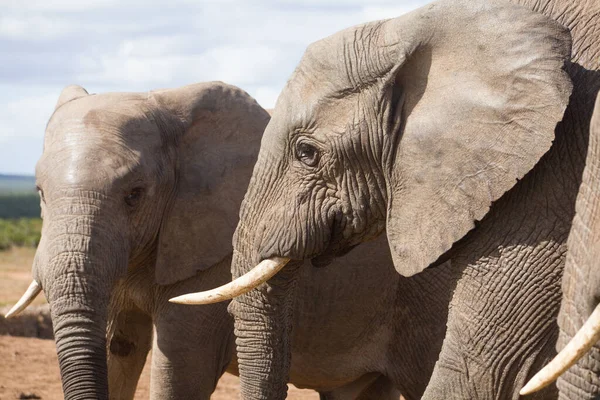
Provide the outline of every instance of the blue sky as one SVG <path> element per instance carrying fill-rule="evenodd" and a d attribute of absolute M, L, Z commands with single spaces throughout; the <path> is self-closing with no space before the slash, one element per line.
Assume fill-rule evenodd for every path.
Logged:
<path fill-rule="evenodd" d="M 83 86 L 91 93 L 111 91 L 142 91 L 179 86 L 200 81 L 220 80 L 239 86 L 256 98 L 262 106 L 270 109 L 308 44 L 346 27 L 373 20 L 395 17 L 425 4 L 428 0 L 304 0 L 173 0 L 160 2 L 151 0 L 0 0 L 0 173 L 33 174 L 35 164 L 41 153 L 45 125 L 63 86 L 75 83 Z"/>

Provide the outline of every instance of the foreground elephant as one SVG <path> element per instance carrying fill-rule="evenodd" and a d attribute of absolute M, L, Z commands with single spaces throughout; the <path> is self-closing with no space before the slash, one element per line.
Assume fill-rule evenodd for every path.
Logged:
<path fill-rule="evenodd" d="M 597 399 L 600 395 L 600 348 L 596 343 L 600 338 L 600 232 L 600 94 L 597 99 L 594 114 L 592 119 L 586 163 L 576 205 L 576 214 L 568 241 L 568 251 L 563 280 L 563 297 L 558 318 L 560 329 L 558 347 L 562 349 L 558 356 L 541 372 L 534 377 L 524 391 L 528 392 L 550 383 L 567 368 L 577 361 L 577 364 L 558 379 L 558 385 L 561 399 Z"/>
<path fill-rule="evenodd" d="M 216 82 L 142 94 L 111 94 L 89 95 L 80 87 L 66 87 L 48 126 L 44 153 L 37 170 L 44 215 L 44 231 L 34 267 L 34 278 L 41 284 L 51 304 L 66 399 L 108 397 L 115 399 L 132 399 L 148 351 L 153 348 L 151 394 L 153 399 L 208 399 L 234 354 L 233 322 L 224 304 L 199 307 L 185 307 L 166 302 L 167 298 L 230 281 L 231 241 L 241 199 L 249 180 L 268 115 L 251 98 L 239 89 Z M 304 268 L 297 290 L 291 381 L 296 385 L 317 390 L 329 399 L 399 399 L 399 390 L 414 397 L 423 392 L 444 338 L 447 305 L 454 283 L 447 268 L 434 269 L 412 280 L 396 275 L 385 238 L 381 238 L 335 261 L 338 267 L 329 269 Z M 103 333 L 108 325 L 108 367 Z M 24 300 L 29 299 L 41 289 L 36 283 Z M 435 291 L 423 290 L 431 282 L 437 282 Z M 16 313 L 27 305 L 21 301 L 11 313 Z"/>
<path fill-rule="evenodd" d="M 311 45 L 280 96 L 262 141 L 260 153 L 242 207 L 234 241 L 232 272 L 237 280 L 211 292 L 186 296 L 176 301 L 207 302 L 239 296 L 228 306 L 234 316 L 243 396 L 247 399 L 284 399 L 291 354 L 288 338 L 294 326 L 292 306 L 300 260 L 311 259 L 314 264 L 326 265 L 332 258 L 386 230 L 396 270 L 405 277 L 447 263 L 458 281 L 450 302 L 446 336 L 423 399 L 473 398 L 515 399 L 526 380 L 553 355 L 558 330 L 555 321 L 560 302 L 560 282 L 577 191 L 585 161 L 589 122 L 600 81 L 598 67 L 600 50 L 598 2 L 561 0 L 523 1 L 542 14 L 506 2 L 458 0 L 437 2 L 402 17 L 347 29 Z M 555 386 L 533 396 L 544 398 L 556 396 Z M 569 34 L 560 24 L 572 30 L 572 50 Z"/>
<path fill-rule="evenodd" d="M 37 165 L 36 174 L 41 200 L 43 228 L 33 267 L 34 282 L 25 296 L 9 314 L 18 313 L 42 288 L 50 304 L 65 399 L 93 398 L 107 399 L 110 382 L 110 398 L 132 398 L 149 349 L 153 348 L 151 391 L 155 399 L 188 398 L 191 392 L 206 400 L 230 361 L 233 353 L 233 326 L 224 304 L 193 309 L 169 303 L 167 298 L 201 287 L 207 288 L 230 280 L 231 238 L 238 218 L 237 213 L 258 151 L 260 138 L 270 116 L 248 95 L 237 88 L 219 83 L 207 83 L 145 93 L 113 93 L 90 95 L 80 86 L 68 86 L 61 94 L 46 131 L 43 154 Z M 107 364 L 107 327 L 110 340 Z"/>

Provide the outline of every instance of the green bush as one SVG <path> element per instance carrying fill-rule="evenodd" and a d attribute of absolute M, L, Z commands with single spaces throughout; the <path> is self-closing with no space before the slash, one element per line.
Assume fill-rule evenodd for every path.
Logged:
<path fill-rule="evenodd" d="M 37 247 L 40 240 L 41 233 L 42 221 L 40 218 L 19 218 L 17 219 L 0 219 L 0 250 L 4 250 L 14 246 L 18 246 Z"/>
<path fill-rule="evenodd" d="M 0 194 L 0 218 L 36 218 L 40 216 L 40 201 L 37 193 L 33 192 L 33 193 Z"/>

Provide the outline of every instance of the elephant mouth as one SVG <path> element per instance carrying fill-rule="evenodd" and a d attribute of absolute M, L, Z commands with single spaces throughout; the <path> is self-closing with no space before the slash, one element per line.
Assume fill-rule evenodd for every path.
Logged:
<path fill-rule="evenodd" d="M 302 258 L 294 258 L 278 256 L 273 256 L 264 259 L 250 271 L 230 282 L 214 289 L 207 291 L 187 294 L 172 298 L 168 301 L 175 303 L 182 304 L 210 304 L 232 299 L 246 293 L 264 283 L 274 276 L 291 261 L 293 264 L 300 261 Z M 346 254 L 360 243 L 350 245 L 339 239 L 342 238 L 341 223 L 341 214 L 338 213 L 335 217 L 331 219 L 330 236 L 329 241 L 321 253 L 313 257 L 302 257 L 305 259 L 310 259 L 313 266 L 318 267 L 323 267 L 329 265 L 335 257 L 339 257 Z"/>
<path fill-rule="evenodd" d="M 182 295 L 168 300 L 171 302 L 181 304 L 210 304 L 232 299 L 250 291 L 268 280 L 274 276 L 284 267 L 289 263 L 294 264 L 300 262 L 299 260 L 291 260 L 290 258 L 273 256 L 262 261 L 255 267 L 245 274 L 226 284 L 214 289 L 202 292 L 193 293 Z M 311 262 L 314 267 L 323 267 L 329 265 L 334 258 L 343 256 L 359 244 L 345 246 L 340 248 L 336 251 L 326 251 L 320 255 L 312 258 Z"/>
<path fill-rule="evenodd" d="M 327 266 L 333 262 L 333 260 L 346 254 L 356 247 L 360 243 L 350 244 L 343 239 L 342 225 L 343 217 L 341 212 L 335 212 L 330 221 L 329 231 L 331 231 L 328 242 L 323 250 L 317 255 L 305 257 L 310 259 L 312 266 L 318 268 L 322 268 Z"/>

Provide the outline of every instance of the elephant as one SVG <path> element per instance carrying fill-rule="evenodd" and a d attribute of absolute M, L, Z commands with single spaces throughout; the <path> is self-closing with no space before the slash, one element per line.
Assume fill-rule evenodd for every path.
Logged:
<path fill-rule="evenodd" d="M 363 24 L 347 29 L 309 45 L 279 97 L 264 135 L 233 239 L 232 282 L 204 293 L 187 294 L 172 301 L 201 304 L 230 299 L 229 311 L 234 317 L 242 395 L 246 399 L 284 399 L 292 359 L 289 338 L 295 328 L 292 306 L 303 261 L 308 260 L 315 266 L 324 267 L 337 257 L 386 232 L 395 270 L 411 280 L 429 269 L 448 268 L 457 281 L 448 305 L 445 336 L 423 399 L 516 399 L 523 384 L 556 354 L 557 325 L 567 241 L 585 161 L 593 102 L 600 87 L 598 30 L 600 7 L 597 1 L 544 0 L 500 1 L 441 0 L 397 18 Z M 529 398 L 553 398 L 558 394 L 555 385 Z"/>
<path fill-rule="evenodd" d="M 239 208 L 259 149 L 259 140 L 270 116 L 248 95 L 234 86 L 213 82 L 145 93 L 114 93 L 90 95 L 78 85 L 65 88 L 47 127 L 44 152 L 36 170 L 45 225 L 33 268 L 34 284 L 7 316 L 17 315 L 43 289 L 51 306 L 65 398 L 132 399 L 148 353 L 152 348 L 151 399 L 209 398 L 224 370 L 237 374 L 233 322 L 224 304 L 187 308 L 166 301 L 171 297 L 231 281 L 231 236 L 237 222 Z M 298 386 L 317 390 L 325 399 L 398 399 L 401 392 L 415 397 L 423 392 L 443 342 L 448 302 L 455 283 L 446 268 L 433 269 L 412 280 L 396 275 L 385 238 L 380 238 L 334 261 L 339 268 L 315 269 L 307 265 L 299 280 L 294 314 L 297 328 L 292 341 L 294 360 L 290 381 Z M 430 281 L 438 282 L 435 291 L 423 290 Z M 368 297 L 375 290 L 380 296 Z"/>
<path fill-rule="evenodd" d="M 600 337 L 600 307 L 598 303 L 600 286 L 600 271 L 598 267 L 600 246 L 600 178 L 599 174 L 600 152 L 600 94 L 597 98 L 591 124 L 586 163 L 576 204 L 576 213 L 567 244 L 568 250 L 563 277 L 563 296 L 558 317 L 560 332 L 557 349 L 561 349 L 556 358 L 530 381 L 522 392 L 529 393 L 548 385 L 558 378 L 559 399 L 595 399 L 600 397 L 600 347 L 596 344 Z M 574 368 L 568 369 L 573 364 Z"/>
<path fill-rule="evenodd" d="M 43 153 L 36 167 L 36 179 L 40 196 L 43 223 L 41 240 L 33 262 L 33 281 L 27 292 L 6 316 L 16 315 L 43 290 L 49 303 L 65 399 L 95 398 L 112 399 L 132 399 L 149 350 L 153 348 L 151 393 L 154 399 L 189 398 L 190 393 L 207 400 L 221 375 L 229 365 L 234 352 L 233 323 L 224 304 L 192 309 L 169 303 L 168 299 L 176 295 L 230 281 L 231 237 L 237 223 L 239 207 L 256 158 L 262 133 L 270 117 L 259 104 L 241 89 L 217 81 L 145 93 L 115 93 L 89 94 L 81 86 L 68 86 L 62 91 L 46 129 Z"/>

